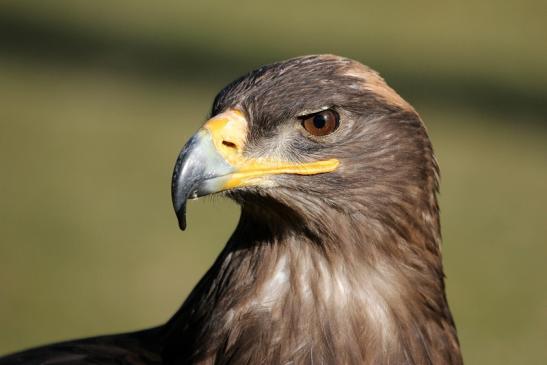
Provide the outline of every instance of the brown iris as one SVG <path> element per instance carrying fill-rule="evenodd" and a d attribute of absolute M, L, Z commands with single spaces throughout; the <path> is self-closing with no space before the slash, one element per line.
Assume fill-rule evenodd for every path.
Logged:
<path fill-rule="evenodd" d="M 302 118 L 302 125 L 306 131 L 315 136 L 324 136 L 329 134 L 333 132 L 337 129 L 339 122 L 339 117 L 337 113 L 332 110 L 328 109 L 311 115 L 306 116 Z"/>

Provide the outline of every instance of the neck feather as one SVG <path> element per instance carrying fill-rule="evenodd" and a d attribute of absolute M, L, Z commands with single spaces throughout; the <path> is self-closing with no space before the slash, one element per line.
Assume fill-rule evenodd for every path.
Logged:
<path fill-rule="evenodd" d="M 455 329 L 445 296 L 442 266 L 439 249 L 438 215 L 419 214 L 419 220 L 429 220 L 430 230 L 421 230 L 419 222 L 411 222 L 406 226 L 385 224 L 382 217 L 373 218 L 332 210 L 329 215 L 337 225 L 336 234 L 329 227 L 304 225 L 296 216 L 269 215 L 261 220 L 251 207 L 244 209 L 236 230 L 214 264 L 192 292 L 179 311 L 166 326 L 165 356 L 177 363 L 256 363 L 423 364 L 460 364 L 461 360 Z"/>

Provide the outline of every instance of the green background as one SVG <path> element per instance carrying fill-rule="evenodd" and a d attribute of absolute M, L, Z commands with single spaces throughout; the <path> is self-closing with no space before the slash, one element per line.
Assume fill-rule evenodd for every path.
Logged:
<path fill-rule="evenodd" d="M 187 232 L 179 232 L 170 199 L 170 174 L 176 157 L 185 140 L 203 123 L 216 92 L 235 77 L 264 63 L 309 53 L 335 53 L 357 59 L 380 71 L 387 81 L 415 106 L 427 124 L 442 171 L 441 203 L 448 296 L 456 319 L 464 356 L 468 364 L 547 364 L 547 39 L 546 1 L 425 2 L 421 1 L 328 2 L 258 1 L 203 2 L 121 0 L 105 2 L 51 1 L 1 1 L 0 15 L 0 354 L 63 339 L 138 329 L 162 323 L 169 318 L 214 259 L 237 222 L 238 207 L 223 199 L 205 199 L 190 203 Z"/>

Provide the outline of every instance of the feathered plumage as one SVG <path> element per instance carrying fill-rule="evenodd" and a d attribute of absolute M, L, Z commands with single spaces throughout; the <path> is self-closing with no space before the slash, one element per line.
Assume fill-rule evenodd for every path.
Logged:
<path fill-rule="evenodd" d="M 229 84 L 218 94 L 213 105 L 210 122 L 187 143 L 177 162 L 173 182 L 173 200 L 183 227 L 185 199 L 222 191 L 242 206 L 240 222 L 218 258 L 167 325 L 143 332 L 70 342 L 33 350 L 1 359 L 0 364 L 323 364 L 462 364 L 454 323 L 446 300 L 440 248 L 439 211 L 436 198 L 439 171 L 426 130 L 416 111 L 383 81 L 377 73 L 355 61 L 331 55 L 301 57 L 262 67 Z M 334 129 L 318 137 L 304 128 L 301 122 L 327 110 L 339 118 Z M 312 119 L 316 126 L 323 128 L 322 120 Z"/>

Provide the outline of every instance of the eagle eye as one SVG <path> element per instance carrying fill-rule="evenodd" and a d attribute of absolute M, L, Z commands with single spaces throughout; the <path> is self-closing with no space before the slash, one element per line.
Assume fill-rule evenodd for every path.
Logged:
<path fill-rule="evenodd" d="M 309 133 L 314 136 L 324 136 L 329 134 L 335 131 L 339 124 L 339 116 L 334 110 L 328 109 L 320 112 L 302 117 L 302 125 L 305 130 Z"/>

